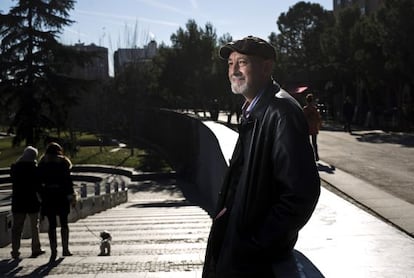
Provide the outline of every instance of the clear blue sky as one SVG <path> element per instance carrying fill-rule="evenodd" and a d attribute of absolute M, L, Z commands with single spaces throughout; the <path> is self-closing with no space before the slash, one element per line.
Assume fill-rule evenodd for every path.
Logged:
<path fill-rule="evenodd" d="M 287 12 L 289 8 L 299 1 L 291 0 L 260 0 L 256 1 L 246 0 L 127 0 L 78 0 L 71 12 L 71 19 L 77 21 L 65 29 L 60 39 L 64 44 L 73 44 L 79 41 L 87 44 L 94 43 L 108 48 L 110 53 L 119 48 L 131 47 L 136 46 L 140 47 L 146 44 L 149 40 L 154 39 L 159 43 L 163 42 L 169 46 L 170 42 L 170 36 L 177 31 L 180 26 L 185 30 L 185 25 L 189 19 L 194 19 L 199 26 L 204 28 L 205 24 L 210 21 L 219 37 L 225 33 L 229 33 L 234 39 L 241 38 L 248 35 L 254 35 L 266 39 L 272 31 L 278 33 L 276 22 L 281 12 Z M 10 7 L 16 5 L 17 1 L 7 0 L 0 0 L 0 10 L 7 13 Z M 332 10 L 334 0 L 316 0 L 307 2 L 318 3 L 327 10 Z M 136 40 L 132 37 L 136 34 Z"/>

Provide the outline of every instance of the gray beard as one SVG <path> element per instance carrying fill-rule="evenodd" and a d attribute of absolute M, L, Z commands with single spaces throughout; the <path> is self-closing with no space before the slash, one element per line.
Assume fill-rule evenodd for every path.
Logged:
<path fill-rule="evenodd" d="M 248 87 L 247 83 L 246 83 L 240 86 L 232 82 L 231 83 L 231 88 L 233 93 L 237 95 L 246 95 L 249 90 L 249 85 Z"/>

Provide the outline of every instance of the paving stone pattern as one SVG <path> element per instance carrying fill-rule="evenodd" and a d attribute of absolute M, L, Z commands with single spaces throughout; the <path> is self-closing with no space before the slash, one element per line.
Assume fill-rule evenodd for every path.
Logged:
<path fill-rule="evenodd" d="M 70 224 L 70 248 L 74 256 L 61 258 L 53 264 L 47 264 L 50 253 L 48 244 L 47 233 L 41 233 L 41 240 L 42 246 L 48 253 L 35 259 L 30 258 L 30 239 L 22 239 L 22 260 L 18 263 L 10 260 L 10 245 L 0 249 L 1 260 L 0 271 L 0 277 L 41 277 L 47 275 L 51 277 L 94 277 L 98 274 L 104 277 L 125 277 L 200 277 L 204 259 L 206 242 L 211 224 L 208 214 L 200 208 L 188 202 L 172 180 L 159 183 L 149 182 L 139 183 L 131 186 L 129 193 L 129 202 Z M 98 256 L 100 242 L 99 233 L 104 230 L 108 230 L 112 236 L 112 245 L 111 256 Z"/>

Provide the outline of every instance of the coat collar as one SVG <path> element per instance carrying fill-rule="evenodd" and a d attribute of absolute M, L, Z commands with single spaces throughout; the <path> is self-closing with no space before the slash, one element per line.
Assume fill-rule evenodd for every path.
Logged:
<path fill-rule="evenodd" d="M 272 80 L 270 80 L 265 90 L 262 95 L 253 109 L 250 113 L 250 117 L 253 119 L 261 119 L 266 110 L 270 101 L 280 89 L 280 87 L 277 83 Z"/>

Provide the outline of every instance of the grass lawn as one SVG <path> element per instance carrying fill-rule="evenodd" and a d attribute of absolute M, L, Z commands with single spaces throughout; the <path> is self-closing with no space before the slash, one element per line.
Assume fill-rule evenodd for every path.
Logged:
<path fill-rule="evenodd" d="M 12 138 L 10 137 L 0 138 L 0 168 L 8 167 L 14 162 L 15 162 L 17 158 L 21 155 L 24 149 L 24 147 L 16 147 L 12 148 Z"/>
<path fill-rule="evenodd" d="M 161 157 L 150 150 L 146 150 L 134 148 L 133 156 L 129 148 L 119 148 L 116 146 L 93 146 L 93 142 L 97 142 L 95 135 L 83 134 L 78 141 L 80 144 L 79 150 L 73 158 L 67 154 L 71 160 L 73 164 L 96 164 L 128 167 L 147 172 L 168 172 L 172 170 L 166 161 Z M 21 146 L 17 147 L 12 147 L 12 137 L 5 137 L 0 139 L 0 168 L 9 167 L 22 153 L 25 147 Z M 39 158 L 44 153 L 44 149 L 39 148 Z M 83 146 L 82 142 L 87 142 L 87 146 Z"/>
<path fill-rule="evenodd" d="M 99 164 L 129 167 L 146 172 L 168 172 L 172 170 L 166 161 L 155 153 L 151 152 L 151 151 L 134 148 L 134 152 L 131 156 L 131 148 L 118 148 L 111 146 L 103 147 L 101 151 L 99 146 L 89 146 L 87 147 L 81 147 L 75 157 L 71 158 L 73 164 Z"/>

